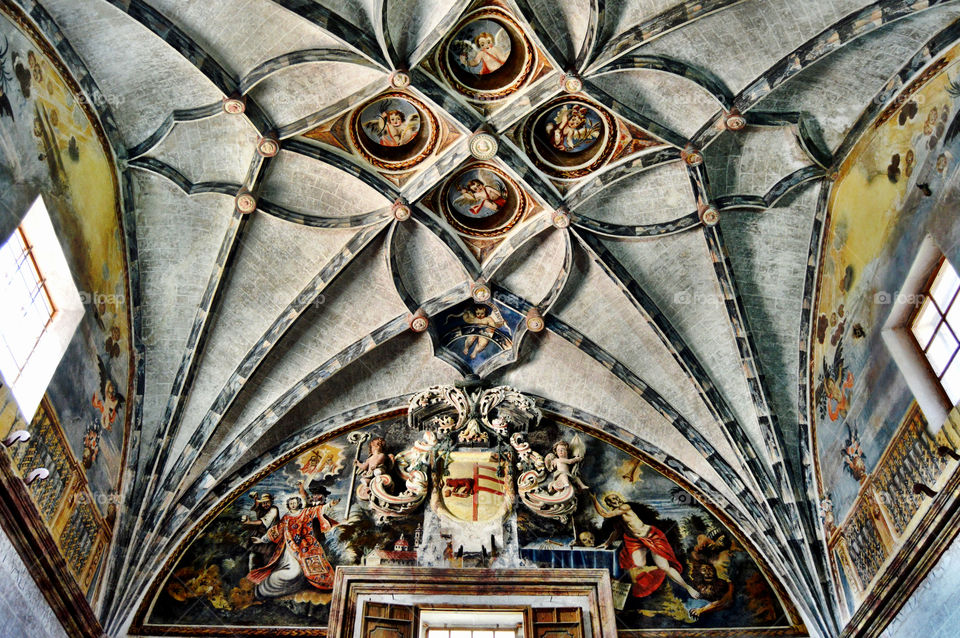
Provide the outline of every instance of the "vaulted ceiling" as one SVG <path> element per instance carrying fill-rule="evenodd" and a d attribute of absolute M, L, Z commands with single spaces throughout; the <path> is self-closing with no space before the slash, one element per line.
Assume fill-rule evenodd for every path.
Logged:
<path fill-rule="evenodd" d="M 510 384 L 584 420 L 618 425 L 643 450 L 675 467 L 750 536 L 799 609 L 811 634 L 833 634 L 836 616 L 823 552 L 806 404 L 806 348 L 817 244 L 832 172 L 875 114 L 914 69 L 904 64 L 960 16 L 960 1 L 861 0 L 592 0 L 503 2 L 543 64 L 536 77 L 491 106 L 469 100 L 438 72 L 436 50 L 472 5 L 434 0 L 253 0 L 186 2 L 175 0 L 46 0 L 20 3 L 60 41 L 77 75 L 88 73 L 123 172 L 139 381 L 122 512 L 106 573 L 101 615 L 110 631 L 123 628 L 169 551 L 230 486 L 301 442 L 356 418 L 404 405 L 404 396 L 422 387 L 461 380 L 471 366 L 442 357 L 442 315 L 486 285 L 497 302 L 529 318 L 534 306 L 546 321 L 544 331 L 518 329 L 516 361 L 480 370 L 491 383 Z M 448 137 L 435 155 L 399 178 L 332 137 L 304 137 L 380 94 L 400 88 L 436 117 Z M 575 94 L 651 145 L 619 151 L 605 164 L 572 179 L 552 179 L 517 130 L 552 100 Z M 431 198 L 469 159 L 478 131 L 492 135 L 499 149 L 493 162 L 531 200 L 527 215 L 492 245 L 456 231 Z M 241 213 L 236 196 L 249 191 L 256 199 L 256 212 Z M 418 311 L 430 321 L 425 333 L 410 327 Z M 263 153 L 262 139 L 277 138 L 279 153 Z M 224 107 L 228 97 L 242 104 L 234 114 Z"/>

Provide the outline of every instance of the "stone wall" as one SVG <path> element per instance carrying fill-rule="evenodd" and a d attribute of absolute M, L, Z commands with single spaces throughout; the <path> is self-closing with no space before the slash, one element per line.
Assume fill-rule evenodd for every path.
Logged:
<path fill-rule="evenodd" d="M 17 553 L 11 542 L 5 533 L 0 530 L 0 621 L 1 633 L 6 636 L 32 636 L 36 638 L 59 637 L 67 635 L 44 598 L 43 595 L 30 574 L 29 568 Z"/>

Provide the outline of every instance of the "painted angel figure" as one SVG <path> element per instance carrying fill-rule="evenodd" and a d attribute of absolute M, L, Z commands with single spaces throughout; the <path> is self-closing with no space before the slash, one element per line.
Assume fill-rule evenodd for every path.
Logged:
<path fill-rule="evenodd" d="M 465 322 L 472 325 L 484 326 L 481 334 L 472 334 L 467 336 L 462 354 L 469 355 L 473 360 L 486 348 L 496 329 L 507 325 L 498 310 L 494 308 L 488 315 L 488 307 L 477 304 L 474 308 L 465 310 L 457 315 Z"/>
<path fill-rule="evenodd" d="M 420 117 L 418 113 L 407 114 L 397 108 L 395 100 L 383 100 L 380 105 L 379 118 L 363 123 L 366 130 L 375 138 L 381 146 L 392 147 L 401 146 L 411 141 L 419 131 L 420 125 Z"/>
<path fill-rule="evenodd" d="M 847 425 L 849 436 L 845 441 L 841 453 L 846 467 L 858 482 L 863 483 L 867 477 L 867 470 L 864 459 L 864 453 L 858 435 L 856 428 L 850 428 L 849 424 Z"/>
<path fill-rule="evenodd" d="M 511 50 L 510 38 L 503 28 L 497 30 L 495 35 L 485 31 L 478 34 L 471 40 L 456 40 L 453 44 L 459 51 L 459 60 L 461 64 L 480 75 L 485 75 L 493 72 L 501 68 L 508 58 Z"/>
<path fill-rule="evenodd" d="M 367 489 L 369 489 L 369 485 L 375 476 L 388 472 L 392 469 L 395 458 L 393 454 L 384 453 L 385 441 L 382 437 L 377 437 L 369 441 L 368 446 L 368 455 L 365 461 L 362 463 L 355 459 L 355 470 L 360 477 L 361 484 Z"/>
<path fill-rule="evenodd" d="M 505 187 L 488 171 L 478 170 L 477 177 L 469 180 L 465 185 L 461 183 L 457 188 L 461 195 L 453 203 L 459 207 L 467 207 L 471 215 L 479 218 L 486 217 L 499 211 L 506 203 Z"/>
<path fill-rule="evenodd" d="M 554 118 L 553 122 L 547 124 L 546 131 L 550 138 L 550 142 L 556 149 L 567 152 L 573 151 L 583 143 L 598 138 L 600 131 L 600 121 L 595 121 L 590 125 L 587 116 L 587 107 L 574 105 L 564 105 Z"/>
<path fill-rule="evenodd" d="M 585 452 L 585 447 L 579 436 L 575 435 L 571 443 L 561 439 L 554 444 L 553 451 L 545 456 L 545 464 L 547 469 L 553 472 L 552 480 L 548 486 L 548 490 L 552 493 L 558 492 L 570 486 L 579 489 L 589 489 L 579 477 L 579 465 L 583 460 Z"/>
<path fill-rule="evenodd" d="M 819 407 L 821 418 L 827 414 L 832 422 L 845 417 L 850 405 L 854 383 L 854 376 L 844 365 L 842 341 L 837 344 L 832 366 L 827 364 L 826 358 L 823 359 L 821 381 L 815 392 L 815 397 Z"/>
<path fill-rule="evenodd" d="M 100 415 L 100 427 L 104 430 L 110 431 L 117 418 L 120 407 L 124 401 L 124 397 L 119 394 L 102 361 L 98 357 L 99 387 L 99 394 L 95 392 L 92 398 L 91 403 Z"/>

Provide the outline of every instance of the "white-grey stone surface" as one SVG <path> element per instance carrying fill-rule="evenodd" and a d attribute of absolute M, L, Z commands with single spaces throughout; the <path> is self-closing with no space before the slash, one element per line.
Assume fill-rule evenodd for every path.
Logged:
<path fill-rule="evenodd" d="M 38 638 L 66 638 L 67 634 L 47 603 L 31 574 L 31 565 L 23 560 L 14 547 L 4 531 L 0 530 L 0 633 L 5 636 L 32 636 Z"/>

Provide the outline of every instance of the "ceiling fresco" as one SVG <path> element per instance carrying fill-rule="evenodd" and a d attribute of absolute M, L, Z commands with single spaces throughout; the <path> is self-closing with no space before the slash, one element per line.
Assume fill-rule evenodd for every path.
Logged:
<path fill-rule="evenodd" d="M 868 340 L 883 322 L 860 314 L 876 283 L 865 279 L 863 241 L 886 219 L 885 237 L 896 236 L 901 210 L 955 201 L 954 149 L 943 147 L 955 118 L 955 54 L 960 0 L 9 0 L 3 6 L 49 41 L 87 95 L 113 151 L 126 242 L 129 300 L 121 330 L 135 356 L 130 370 L 111 361 L 110 373 L 134 379 L 122 398 L 130 410 L 118 515 L 93 602 L 108 635 L 155 626 L 200 634 L 222 625 L 321 631 L 326 623 L 329 569 L 395 553 L 427 562 L 426 543 L 437 543 L 452 526 L 444 517 L 497 520 L 496 544 L 429 547 L 431 564 L 582 560 L 584 531 L 600 546 L 617 526 L 605 563 L 625 594 L 618 616 L 627 635 L 694 629 L 699 635 L 835 635 L 867 592 L 865 560 L 881 565 L 893 549 L 879 531 L 856 540 L 846 520 L 869 520 L 860 481 L 848 471 Z M 511 386 L 544 416 L 515 442 L 492 421 L 472 434 L 490 445 L 440 446 L 452 436 L 442 423 L 417 422 L 410 401 L 426 388 Z M 250 531 L 269 494 L 283 530 L 310 517 L 310 571 L 281 586 L 267 569 L 278 550 L 279 532 Z M 889 417 L 875 442 L 861 442 L 876 485 L 889 458 L 887 438 L 925 428 L 906 394 L 877 399 Z M 640 513 L 664 535 L 649 555 L 610 559 L 631 543 L 623 532 L 628 510 Z M 469 466 L 495 466 L 494 480 L 514 501 L 467 509 Z M 955 221 L 938 205 L 930 214 L 956 257 Z M 18 99 L 11 50 L 0 69 L 5 98 Z M 882 196 L 891 204 L 868 221 L 856 202 Z M 393 455 L 389 472 L 378 474 L 377 454 Z"/>

